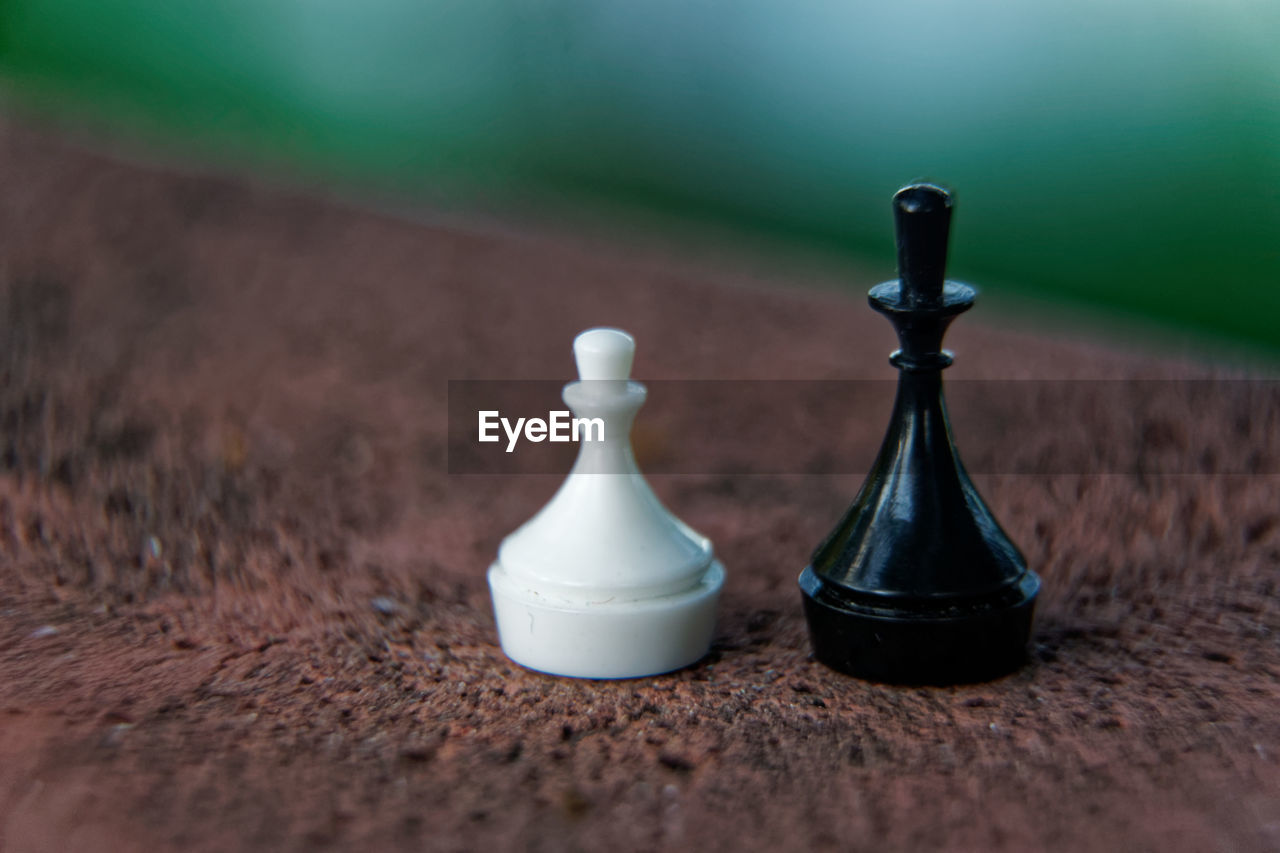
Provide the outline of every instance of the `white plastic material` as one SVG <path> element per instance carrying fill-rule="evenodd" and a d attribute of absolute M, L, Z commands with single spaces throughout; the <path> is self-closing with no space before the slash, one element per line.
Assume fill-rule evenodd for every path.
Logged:
<path fill-rule="evenodd" d="M 579 335 L 573 346 L 581 380 L 565 386 L 563 398 L 578 418 L 601 418 L 604 424 L 603 441 L 582 441 L 575 467 L 553 499 L 532 519 L 504 540 L 488 575 L 503 652 L 519 664 L 551 674 L 591 678 L 628 678 L 667 672 L 695 662 L 707 653 L 713 635 L 716 603 L 724 580 L 724 569 L 714 557 L 711 543 L 670 514 L 660 503 L 635 465 L 629 437 L 631 423 L 647 394 L 643 385 L 629 380 L 635 340 L 617 329 L 592 329 Z"/>
<path fill-rule="evenodd" d="M 596 328 L 582 333 L 574 340 L 574 354 L 580 380 L 629 380 L 635 350 L 634 339 L 625 331 L 609 328 Z"/>

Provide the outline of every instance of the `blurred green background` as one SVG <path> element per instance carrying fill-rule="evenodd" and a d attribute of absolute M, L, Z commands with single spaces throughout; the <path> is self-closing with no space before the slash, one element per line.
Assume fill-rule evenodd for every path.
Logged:
<path fill-rule="evenodd" d="M 892 263 L 890 197 L 899 185 L 923 177 L 954 187 L 959 205 L 951 275 L 1135 317 L 1206 342 L 1231 341 L 1274 356 L 1280 351 L 1280 7 L 1274 0 L 1082 0 L 1073 4 L 912 2 L 609 0 L 6 0 L 0 7 L 0 68 L 6 100 L 23 110 L 93 121 L 221 163 L 271 165 L 465 207 L 470 199 L 566 199 L 727 223 L 744 234 L 767 232 Z"/>

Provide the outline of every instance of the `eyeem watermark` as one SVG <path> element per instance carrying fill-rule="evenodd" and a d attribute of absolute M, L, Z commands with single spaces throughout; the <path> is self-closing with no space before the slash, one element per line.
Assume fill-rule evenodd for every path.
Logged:
<path fill-rule="evenodd" d="M 507 438 L 506 453 L 513 452 L 522 434 L 527 441 L 538 443 L 544 441 L 557 442 L 604 441 L 604 422 L 602 418 L 574 418 L 568 410 L 549 411 L 547 419 L 537 418 L 517 418 L 513 424 L 509 419 L 501 416 L 499 410 L 480 410 L 478 414 L 478 441 L 484 443 L 500 442 L 501 437 L 497 432 L 499 425 Z"/>
<path fill-rule="evenodd" d="M 716 476 L 865 474 L 874 463 L 895 403 L 896 381 L 877 380 L 655 380 L 647 382 L 648 398 L 633 425 L 591 418 L 576 424 L 568 411 L 554 411 L 565 383 L 553 380 L 450 380 L 448 387 L 445 463 L 451 475 L 562 475 L 575 464 L 574 454 L 601 439 L 623 441 L 630 431 L 635 458 L 646 475 L 712 474 Z M 1280 381 L 1274 379 L 962 380 L 947 381 L 947 409 L 967 471 L 972 475 L 1280 475 Z"/>

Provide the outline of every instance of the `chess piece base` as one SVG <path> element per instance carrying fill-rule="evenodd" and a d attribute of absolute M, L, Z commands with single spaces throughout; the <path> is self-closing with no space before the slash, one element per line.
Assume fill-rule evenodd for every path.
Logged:
<path fill-rule="evenodd" d="M 884 601 L 855 601 L 824 582 L 808 567 L 799 578 L 813 651 L 817 660 L 838 671 L 869 680 L 897 684 L 949 684 L 985 681 L 1007 674 L 1024 663 L 1036 596 L 1040 587 L 1039 577 L 1029 570 L 1001 596 L 968 602 L 917 603 Z"/>
<path fill-rule="evenodd" d="M 716 604 L 726 575 L 720 561 L 713 561 L 695 587 L 677 594 L 630 601 L 571 601 L 545 596 L 514 579 L 498 562 L 491 566 L 488 576 L 500 642 L 506 655 L 521 666 L 554 675 L 600 679 L 634 678 L 669 672 L 690 665 L 707 654 L 714 630 Z"/>

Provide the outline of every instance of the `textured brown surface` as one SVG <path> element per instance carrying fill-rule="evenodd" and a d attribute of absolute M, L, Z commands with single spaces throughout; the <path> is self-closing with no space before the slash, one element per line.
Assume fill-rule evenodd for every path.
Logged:
<path fill-rule="evenodd" d="M 587 849 L 991 849 L 1260 850 L 1280 847 L 1279 520 L 1276 477 L 984 476 L 979 486 L 1046 583 L 1030 666 L 1001 682 L 953 689 L 886 688 L 836 676 L 809 659 L 794 576 L 853 494 L 858 477 L 664 477 L 654 483 L 666 503 L 715 541 L 729 573 L 714 653 L 701 665 L 667 677 L 610 683 L 557 680 L 512 666 L 497 649 L 482 576 L 501 538 L 543 504 L 558 477 L 449 477 L 444 473 L 445 379 L 568 376 L 572 334 L 592 324 L 620 324 L 637 334 L 639 377 L 889 377 L 890 330 L 855 294 L 770 288 L 778 273 L 745 263 L 695 263 L 604 243 L 413 225 L 228 180 L 173 175 L 111 163 L 14 127 L 0 130 L 0 240 L 3 469 L 0 473 L 0 850 Z M 956 377 L 1177 375 L 1195 370 L 984 324 L 982 312 L 955 329 Z M 1153 437 L 1168 442 L 1239 440 L 1206 411 Z"/>

